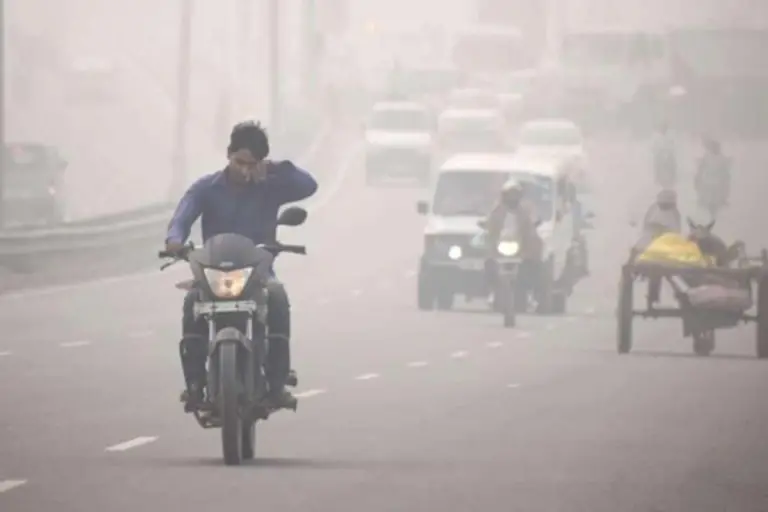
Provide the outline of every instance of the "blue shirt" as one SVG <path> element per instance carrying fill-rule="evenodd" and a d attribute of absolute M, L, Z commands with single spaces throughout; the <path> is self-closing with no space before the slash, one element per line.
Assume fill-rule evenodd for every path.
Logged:
<path fill-rule="evenodd" d="M 284 204 L 301 200 L 311 196 L 318 190 L 318 184 L 312 176 L 289 161 L 275 162 L 266 179 L 262 182 L 242 184 L 234 184 L 227 179 L 225 171 L 218 171 L 201 178 L 191 186 L 182 198 L 169 224 L 167 241 L 182 243 L 189 237 L 192 226 L 198 218 L 202 216 L 201 223 L 203 242 L 216 235 L 226 233 L 233 233 L 248 237 L 256 243 L 269 243 L 275 241 L 277 227 L 276 223 L 279 209 Z"/>

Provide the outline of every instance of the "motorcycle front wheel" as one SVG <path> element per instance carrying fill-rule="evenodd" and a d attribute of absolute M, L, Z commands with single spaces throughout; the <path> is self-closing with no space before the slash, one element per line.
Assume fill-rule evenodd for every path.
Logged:
<path fill-rule="evenodd" d="M 219 410 L 221 417 L 221 432 L 223 456 L 226 465 L 239 465 L 242 461 L 243 424 L 240 412 L 240 390 L 238 366 L 238 345 L 234 343 L 225 343 L 220 346 L 218 351 L 219 369 L 219 379 L 220 385 L 218 394 Z"/>

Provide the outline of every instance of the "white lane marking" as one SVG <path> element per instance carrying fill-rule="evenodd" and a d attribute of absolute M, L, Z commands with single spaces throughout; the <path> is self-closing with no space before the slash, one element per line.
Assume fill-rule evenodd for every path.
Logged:
<path fill-rule="evenodd" d="M 0 482 L 0 493 L 4 493 L 24 485 L 27 483 L 27 480 L 4 480 Z"/>
<path fill-rule="evenodd" d="M 407 363 L 407 366 L 411 368 L 420 368 L 428 366 L 429 363 L 426 361 L 415 361 Z"/>
<path fill-rule="evenodd" d="M 373 373 L 366 373 L 368 374 L 363 374 L 356 377 L 355 380 L 363 381 L 368 380 L 372 380 L 380 377 L 379 374 Z"/>
<path fill-rule="evenodd" d="M 501 342 L 488 342 L 486 346 L 491 349 L 494 349 L 499 348 L 503 346 L 503 343 Z"/>
<path fill-rule="evenodd" d="M 105 449 L 105 451 L 112 452 L 122 452 L 144 445 L 154 442 L 159 438 L 157 437 L 148 437 L 138 437 L 128 441 L 111 446 Z"/>
<path fill-rule="evenodd" d="M 594 315 L 596 312 L 596 308 L 594 307 L 589 307 L 584 310 L 586 315 Z"/>
<path fill-rule="evenodd" d="M 323 184 L 321 188 L 327 191 L 315 201 L 310 203 L 306 207 L 312 214 L 316 214 L 318 210 L 326 207 L 341 189 L 347 178 L 354 164 L 358 163 L 362 157 L 363 147 L 359 146 L 348 153 L 347 158 L 342 161 L 341 165 L 337 167 L 338 171 L 331 182 L 327 187 Z"/>
<path fill-rule="evenodd" d="M 69 342 L 61 343 L 60 346 L 62 348 L 77 348 L 87 346 L 91 344 L 91 342 L 89 341 L 72 341 L 74 342 Z"/>
<path fill-rule="evenodd" d="M 325 146 L 322 144 L 331 133 L 331 126 L 330 122 L 324 125 L 318 132 L 318 134 L 307 149 L 307 151 L 296 160 L 303 164 L 313 159 L 319 151 L 319 150 Z"/>
<path fill-rule="evenodd" d="M 407 271 L 404 275 L 405 278 L 408 279 L 415 277 L 417 273 L 416 271 L 410 270 L 411 271 Z"/>
<path fill-rule="evenodd" d="M 6 357 L 12 355 L 12 352 L 8 351 L 0 351 L 0 357 Z"/>
<path fill-rule="evenodd" d="M 520 387 L 520 384 L 508 384 L 506 387 L 510 389 L 516 389 Z"/>
<path fill-rule="evenodd" d="M 545 329 L 548 331 L 553 331 L 555 329 L 555 325 L 550 323 L 545 326 Z"/>
<path fill-rule="evenodd" d="M 320 395 L 325 394 L 328 390 L 320 389 L 313 389 L 293 394 L 295 398 L 309 398 Z"/>
<path fill-rule="evenodd" d="M 382 290 L 387 290 L 391 288 L 392 284 L 391 282 L 387 281 L 382 281 L 384 282 L 380 282 L 376 287 L 377 289 Z"/>
<path fill-rule="evenodd" d="M 469 352 L 463 351 L 457 351 L 450 354 L 450 358 L 457 359 L 461 359 L 467 357 L 468 353 Z"/>
<path fill-rule="evenodd" d="M 325 298 L 318 300 L 317 304 L 321 306 L 329 304 L 331 302 L 330 299 L 326 298 Z"/>
<path fill-rule="evenodd" d="M 362 295 L 363 293 L 363 291 L 361 290 L 353 290 L 351 294 L 352 294 L 353 297 L 358 297 Z"/>
<path fill-rule="evenodd" d="M 127 336 L 131 339 L 144 339 L 152 337 L 155 335 L 155 331 L 151 330 L 146 330 L 142 331 L 139 331 L 131 333 Z"/>
<path fill-rule="evenodd" d="M 527 339 L 531 337 L 531 334 L 528 332 L 522 331 L 518 333 L 517 333 L 516 337 L 520 339 Z"/>

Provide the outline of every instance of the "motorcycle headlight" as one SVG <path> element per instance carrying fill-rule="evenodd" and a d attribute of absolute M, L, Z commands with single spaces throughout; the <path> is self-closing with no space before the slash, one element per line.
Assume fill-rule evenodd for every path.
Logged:
<path fill-rule="evenodd" d="M 509 257 L 515 256 L 519 250 L 519 242 L 501 242 L 498 246 L 498 251 L 502 256 Z"/>
<path fill-rule="evenodd" d="M 239 297 L 242 293 L 253 271 L 253 268 L 246 268 L 230 271 L 224 271 L 206 268 L 204 274 L 212 292 L 216 297 L 224 299 L 233 299 Z"/>
<path fill-rule="evenodd" d="M 448 257 L 452 260 L 457 260 L 461 258 L 463 254 L 463 252 L 460 246 L 454 246 L 456 245 L 449 247 L 448 253 Z"/>

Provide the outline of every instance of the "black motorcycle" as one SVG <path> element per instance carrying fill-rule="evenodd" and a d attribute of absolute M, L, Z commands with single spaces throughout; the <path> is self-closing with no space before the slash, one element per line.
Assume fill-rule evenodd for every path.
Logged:
<path fill-rule="evenodd" d="M 173 258 L 161 268 L 167 268 L 179 261 L 189 261 L 194 279 L 178 284 L 178 288 L 198 291 L 198 296 L 194 306 L 194 317 L 205 319 L 208 325 L 206 379 L 204 399 L 191 410 L 200 425 L 204 428 L 221 428 L 224 460 L 227 465 L 239 465 L 243 459 L 253 459 L 255 444 L 255 425 L 258 420 L 266 420 L 275 410 L 265 398 L 269 390 L 265 368 L 269 346 L 269 335 L 267 325 L 268 297 L 268 283 L 275 258 L 282 253 L 307 254 L 304 246 L 279 244 L 255 244 L 248 238 L 235 234 L 221 234 L 209 239 L 200 250 L 191 244 L 179 253 L 159 252 L 159 258 Z M 306 209 L 291 207 L 284 210 L 278 218 L 278 226 L 298 226 L 304 223 L 308 215 Z M 298 381 L 292 371 L 287 385 L 296 386 Z"/>

